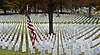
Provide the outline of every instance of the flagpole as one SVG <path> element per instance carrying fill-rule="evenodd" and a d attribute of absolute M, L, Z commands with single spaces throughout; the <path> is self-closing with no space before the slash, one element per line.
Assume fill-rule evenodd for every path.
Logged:
<path fill-rule="evenodd" d="M 26 5 L 26 15 L 28 19 L 29 22 L 31 22 L 31 20 L 29 16 L 29 7 L 30 6 Z"/>
<path fill-rule="evenodd" d="M 27 7 L 27 12 L 29 8 L 28 9 L 28 4 Z"/>

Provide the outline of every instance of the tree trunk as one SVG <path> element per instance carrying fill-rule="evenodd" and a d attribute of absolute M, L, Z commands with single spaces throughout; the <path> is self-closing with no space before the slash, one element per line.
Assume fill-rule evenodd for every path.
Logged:
<path fill-rule="evenodd" d="M 34 13 L 36 13 L 36 3 L 34 6 Z"/>
<path fill-rule="evenodd" d="M 17 13 L 17 10 L 15 10 L 15 13 Z"/>
<path fill-rule="evenodd" d="M 60 13 L 62 13 L 62 4 L 60 4 Z"/>
<path fill-rule="evenodd" d="M 2 8 L 3 2 L 3 0 L 0 0 L 0 8 Z"/>
<path fill-rule="evenodd" d="M 49 34 L 54 33 L 53 30 L 53 7 L 52 0 L 49 0 L 48 7 L 48 11 L 49 23 Z"/>
<path fill-rule="evenodd" d="M 88 14 L 90 19 L 91 17 L 91 6 L 89 6 L 89 13 Z"/>
<path fill-rule="evenodd" d="M 6 11 L 8 10 L 4 9 L 4 15 L 8 14 L 7 13 Z"/>

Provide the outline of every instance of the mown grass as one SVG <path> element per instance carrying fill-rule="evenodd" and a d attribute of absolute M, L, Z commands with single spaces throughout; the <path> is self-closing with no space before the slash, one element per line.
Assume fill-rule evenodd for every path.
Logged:
<path fill-rule="evenodd" d="M 28 48 L 28 45 L 27 47 L 27 51 L 24 53 L 22 53 L 22 51 L 21 48 L 22 50 L 21 45 L 19 51 L 15 52 L 17 51 L 14 51 L 14 47 L 12 50 L 8 50 L 7 48 L 3 50 L 1 46 L 0 47 L 0 55 L 40 55 L 40 52 L 37 51 L 39 50 L 35 48 L 35 54 L 31 54 Z M 47 49 L 45 52 L 46 55 L 53 55 L 50 53 L 48 53 Z"/>
<path fill-rule="evenodd" d="M 22 42 L 20 46 L 19 51 L 16 52 L 16 51 L 14 51 L 14 48 L 12 50 L 9 51 L 7 47 L 5 50 L 2 50 L 2 47 L 0 46 L 0 55 L 40 55 L 40 52 L 38 52 L 38 49 L 35 48 L 35 54 L 30 54 L 30 52 L 28 47 L 28 42 L 26 42 L 27 44 L 26 44 L 26 52 L 25 53 L 22 53 Z M 100 24 L 100 22 L 55 22 L 53 24 Z M 49 22 L 33 22 L 34 24 L 48 24 Z M 0 23 L 23 23 L 23 22 L 0 22 Z M 45 51 L 46 55 L 53 55 L 51 53 L 48 53 L 48 51 L 47 50 Z M 82 53 L 78 55 L 84 55 L 84 53 Z M 96 39 L 100 37 L 100 35 L 96 38 L 95 39 Z M 59 53 L 59 48 L 58 49 L 57 53 Z M 67 55 L 65 53 L 63 55 Z M 100 53 L 97 54 L 100 55 Z M 95 46 L 92 46 L 95 47 Z M 59 47 L 59 46 L 58 47 Z"/>
<path fill-rule="evenodd" d="M 0 49 L 0 55 L 28 55 L 28 53 L 27 52 L 23 53 L 21 51 L 15 52 L 14 49 L 10 50 L 10 52 L 7 48 L 4 50 L 3 51 L 1 46 Z"/>
<path fill-rule="evenodd" d="M 19 50 L 17 52 L 14 50 L 15 47 L 12 48 L 12 50 L 8 50 L 8 48 L 5 49 L 3 51 L 2 46 L 0 46 L 0 55 L 40 55 L 40 52 L 38 52 L 38 49 L 35 48 L 35 54 L 31 54 L 31 51 L 29 50 L 28 41 L 26 40 L 26 52 L 25 53 L 22 53 L 22 44 L 23 42 L 22 41 L 23 41 L 23 39 L 21 39 L 21 44 L 20 44 L 20 47 Z M 19 33 L 22 27 L 22 33 L 26 32 L 24 31 L 24 25 L 21 25 L 19 29 L 15 31 L 18 31 L 18 33 Z M 46 55 L 53 55 L 51 53 L 48 53 L 48 51 L 47 50 L 45 51 Z M 23 23 L 24 24 L 24 23 Z M 19 34 L 18 34 L 19 35 Z M 23 35 L 22 35 L 23 36 Z M 26 38 L 27 39 L 27 38 Z"/>

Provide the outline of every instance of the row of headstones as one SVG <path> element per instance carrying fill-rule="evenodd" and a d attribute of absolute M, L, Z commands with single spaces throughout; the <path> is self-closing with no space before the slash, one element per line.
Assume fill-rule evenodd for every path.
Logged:
<path fill-rule="evenodd" d="M 13 32 L 15 32 L 16 28 L 15 30 L 16 26 L 19 26 L 17 25 L 11 25 L 14 27 L 6 29 L 2 30 L 7 32 L 1 33 L 0 40 L 0 44 L 1 42 L 0 47 L 1 45 L 3 50 L 4 49 L 8 46 L 11 41 L 14 34 Z"/>
<path fill-rule="evenodd" d="M 13 22 L 25 22 L 26 18 L 22 15 L 4 15 L 0 16 L 0 21 L 1 23 L 6 22 L 10 23 Z"/>
<path fill-rule="evenodd" d="M 25 24 L 22 25 L 24 25 L 23 28 L 24 27 L 23 31 L 23 35 L 22 48 L 22 52 L 26 52 L 26 38 L 28 38 L 28 52 L 32 53 L 31 54 L 35 53 L 35 49 L 33 49 L 32 43 L 29 30 L 27 28 Z M 22 37 L 21 38 L 22 31 L 20 31 L 20 33 L 21 33 L 17 42 L 15 46 L 15 51 L 18 51 L 19 49 L 19 45 L 21 45 L 21 41 Z M 22 30 L 22 26 L 21 29 Z M 27 37 L 26 35 L 27 33 Z"/>
<path fill-rule="evenodd" d="M 56 32 L 56 30 L 59 30 L 63 28 L 63 30 L 71 30 L 71 29 L 75 29 L 75 30 L 72 30 L 72 31 L 76 31 L 79 32 L 79 31 L 77 31 L 76 29 L 80 29 L 81 27 L 84 26 L 84 28 L 88 27 L 90 25 L 90 26 L 94 26 L 92 24 L 54 24 L 54 32 Z M 38 25 L 38 27 L 41 27 L 41 29 L 45 29 L 43 30 L 43 33 L 48 32 L 49 25 L 48 24 L 43 24 L 41 25 L 41 24 L 35 24 Z M 71 28 L 71 29 L 68 29 L 68 28 Z M 76 26 L 74 27 L 74 26 Z M 66 28 L 67 28 L 67 29 Z"/>
<path fill-rule="evenodd" d="M 8 34 L 6 34 L 4 33 L 4 34 L 1 34 L 1 36 L 0 36 L 0 43 L 2 44 L 0 46 L 2 46 L 2 49 L 6 49 L 6 47 L 8 47 L 8 50 L 11 50 L 13 47 L 15 51 L 19 51 L 21 43 L 22 42 L 22 52 L 26 52 L 26 36 L 25 36 L 26 31 L 25 31 L 26 29 L 25 28 L 26 28 L 26 26 L 24 27 L 23 41 L 22 41 L 22 31 L 23 29 L 22 28 L 23 28 L 23 24 L 16 24 L 15 26 L 14 25 L 12 25 L 13 26 L 13 28 L 9 28 L 10 30 L 8 31 L 8 29 L 7 29 L 8 32 L 7 32 Z M 27 37 L 28 37 L 28 45 L 29 45 L 29 51 L 31 51 L 31 53 L 35 53 L 35 49 L 32 48 L 33 46 L 32 46 L 32 42 L 31 42 L 30 35 L 29 35 L 29 32 L 27 32 L 28 35 Z M 41 52 L 41 50 L 44 50 L 44 49 L 39 48 L 39 50 L 41 52 L 41 54 L 43 54 L 43 52 Z M 50 47 L 48 51 L 51 52 Z M 5 36 L 2 36 L 3 35 L 5 34 Z M 36 43 L 38 44 L 37 40 Z M 39 45 L 41 47 L 41 45 Z M 20 34 L 18 35 L 18 34 Z M 10 36 L 8 37 L 8 36 Z M 6 39 L 8 39 L 6 40 Z M 14 31 L 13 30 L 14 30 Z M 19 31 L 20 30 L 20 31 Z M 10 31 L 10 32 L 9 32 Z M 16 33 L 15 32 L 16 32 Z M 15 34 L 14 33 L 15 33 Z M 48 47 L 47 48 L 48 48 Z"/>
<path fill-rule="evenodd" d="M 99 25 L 95 25 L 94 27 L 92 25 L 86 29 L 90 28 L 89 30 L 87 30 L 87 32 L 88 34 L 85 35 L 85 36 L 82 37 L 82 39 L 79 39 L 79 41 L 85 42 L 84 43 L 86 43 L 86 41 L 81 41 L 84 40 L 87 37 L 94 33 L 95 31 L 96 33 L 94 35 L 90 37 L 90 39 L 87 39 L 89 41 L 91 39 L 91 40 L 93 39 L 100 34 L 100 31 L 97 31 L 97 30 L 99 30 Z M 92 46 L 96 45 L 97 43 L 99 43 L 99 40 L 100 40 L 99 38 L 94 41 L 93 41 L 93 45 Z M 62 50 L 62 47 L 59 47 L 60 51 L 59 51 L 59 55 L 60 53 L 62 54 L 63 53 L 63 51 L 61 51 Z M 67 50 L 71 50 L 71 49 L 67 49 L 65 52 L 66 52 L 66 54 L 69 54 L 69 51 L 67 51 Z M 90 47 L 88 47 L 88 45 L 84 46 L 85 47 L 89 48 L 89 49 L 86 50 L 89 50 L 90 49 Z M 86 51 L 84 51 L 85 52 L 85 54 L 89 54 L 89 53 L 86 53 Z M 92 30 L 89 34 L 88 32 L 91 30 Z M 59 46 L 62 46 L 60 45 L 61 42 L 59 43 Z M 68 43 L 67 45 L 71 44 L 71 43 Z M 67 41 L 68 42 L 68 41 L 71 41 L 71 39 Z M 96 49 L 100 49 L 96 47 Z M 99 50 L 97 53 L 100 52 Z M 83 32 L 85 34 L 86 32 Z M 73 50 L 73 52 L 76 50 Z M 96 54 L 96 52 L 93 53 Z M 93 27 L 92 29 L 91 27 Z M 94 30 L 93 28 L 95 28 Z M 81 48 L 84 49 L 84 48 Z M 96 27 L 98 27 L 96 28 Z M 79 48 L 77 47 L 77 48 Z M 73 53 L 73 54 L 75 54 Z M 63 31 L 62 32 L 63 32 Z M 96 31 L 97 31 L 97 32 Z M 80 36 L 79 36 L 80 37 Z M 77 37 L 78 38 L 78 37 Z M 84 38 L 84 39 L 83 38 Z M 67 40 L 67 39 L 66 39 Z M 77 40 L 76 40 L 77 41 Z M 66 42 L 65 42 L 66 43 Z M 73 44 L 73 43 L 72 43 Z M 89 43 L 90 44 L 90 43 Z M 74 45 L 73 45 L 74 46 Z M 98 45 L 99 46 L 99 45 Z M 66 48 L 65 48 L 66 49 Z M 66 51 L 67 51 L 67 52 Z M 77 53 L 77 52 L 76 52 Z M 78 54 L 79 54 L 79 53 Z"/>
<path fill-rule="evenodd" d="M 99 30 L 98 32 L 95 33 L 95 35 L 91 36 L 92 39 L 91 40 L 95 37 L 97 36 L 100 35 L 100 30 L 99 29 L 100 29 L 99 26 L 97 28 L 95 27 L 95 29 L 93 31 L 91 31 L 91 33 L 94 33 L 96 30 Z M 100 39 L 99 38 L 98 39 L 96 39 L 96 41 L 93 44 L 95 45 L 96 44 L 100 42 Z M 86 36 L 83 36 L 83 38 L 80 40 L 79 41 L 82 41 L 83 40 L 83 38 L 85 38 L 92 34 L 86 34 Z M 70 45 L 71 43 L 68 43 L 67 45 Z M 70 40 L 68 41 L 72 41 L 73 39 Z M 67 41 L 64 43 L 69 42 Z M 70 34 L 70 35 L 73 35 L 73 34 Z M 61 31 L 62 33 L 63 31 Z M 100 52 L 100 50 L 98 52 Z M 99 48 L 96 48 L 99 49 Z M 67 53 L 68 54 L 69 52 Z M 67 37 L 69 37 L 67 36 Z M 66 40 L 67 40 L 68 38 Z M 96 43 L 96 42 L 98 42 Z M 69 46 L 71 48 L 70 46 Z M 66 50 L 66 48 L 65 49 Z M 70 50 L 72 50 L 70 49 Z M 63 27 L 64 28 L 64 27 Z M 81 34 L 81 33 L 80 34 Z M 92 37 L 93 37 L 93 38 Z M 89 40 L 89 39 L 88 39 Z M 98 45 L 99 46 L 99 45 Z M 76 46 L 77 47 L 77 46 Z M 60 51 L 61 52 L 61 51 Z M 76 52 L 77 53 L 77 52 Z M 73 53 L 74 54 L 74 53 Z M 77 55 L 77 54 L 76 54 Z"/>
<path fill-rule="evenodd" d="M 15 12 L 14 10 L 5 11 L 8 13 L 20 13 L 17 11 Z M 4 11 L 2 10 L 0 10 L 0 13 L 4 13 Z"/>
<path fill-rule="evenodd" d="M 53 37 L 53 40 L 52 37 L 53 35 L 50 36 L 49 34 L 48 37 L 42 32 L 43 30 L 44 29 L 39 29 L 41 28 L 36 25 L 34 25 L 37 32 L 38 33 L 37 38 L 37 39 L 39 43 L 37 46 L 38 51 L 41 52 L 41 55 L 45 55 L 45 50 L 48 50 L 48 53 L 52 53 L 52 50 L 54 42 L 55 41 Z M 57 42 L 57 40 L 55 43 L 55 47 Z M 53 41 L 50 40 L 51 38 L 52 40 Z M 50 39 L 49 40 L 49 38 L 50 38 Z"/>
<path fill-rule="evenodd" d="M 73 24 L 70 25 L 68 24 L 68 25 L 65 24 L 64 25 L 61 25 L 62 27 L 60 27 L 60 25 L 57 26 L 57 27 L 53 27 L 56 28 L 58 30 L 58 29 L 61 29 L 63 33 L 65 33 L 65 36 L 67 34 L 71 35 L 71 36 L 75 36 L 77 38 L 88 33 L 90 36 L 92 33 L 91 33 L 93 31 L 93 32 L 98 32 L 97 30 L 99 30 L 99 25 L 90 25 L 90 24 L 85 26 L 85 25 L 80 24 L 81 27 L 78 27 L 78 25 L 76 25 L 76 27 L 75 26 L 73 26 Z M 65 27 L 65 26 L 68 26 L 68 27 Z M 59 26 L 60 28 L 58 28 Z M 63 28 L 62 30 L 61 28 Z M 89 31 L 90 33 L 88 33 Z M 84 26 L 82 27 L 82 26 Z M 58 29 L 57 28 L 58 28 Z M 91 32 L 90 31 L 91 31 Z"/>
<path fill-rule="evenodd" d="M 25 32 L 26 34 L 25 29 L 24 27 L 23 42 L 22 39 L 22 32 L 23 24 L 16 24 L 11 26 L 13 27 L 12 28 L 7 29 L 5 33 L 4 34 L 0 34 L 0 46 L 2 46 L 2 49 L 6 49 L 7 46 L 8 48 L 8 50 L 12 50 L 13 46 L 14 48 L 14 50 L 17 51 L 19 50 L 21 43 L 22 40 L 22 52 L 26 52 L 26 37 Z M 32 49 L 32 45 L 31 40 L 30 40 L 29 41 L 30 38 L 29 34 L 28 37 L 29 42 L 30 41 L 29 43 L 29 47 L 31 52 L 31 54 L 34 49 Z M 5 31 L 5 30 L 4 29 L 4 31 Z M 18 34 L 19 34 L 19 35 L 18 36 Z"/>
<path fill-rule="evenodd" d="M 86 37 L 85 36 L 83 38 L 85 38 L 91 35 L 92 33 L 94 33 L 96 30 L 99 30 L 100 28 L 99 28 L 99 25 L 98 28 L 95 27 L 96 29 L 92 31 L 90 34 L 86 34 Z M 92 39 L 94 38 L 100 34 L 100 31 L 98 31 L 91 37 Z M 99 41 L 100 39 L 99 38 L 97 43 L 99 43 L 100 41 Z M 70 35 L 73 35 L 73 34 L 70 34 Z M 92 37 L 94 37 L 92 38 Z M 63 32 L 63 31 L 62 31 Z M 68 37 L 68 36 L 67 36 Z M 68 39 L 68 38 L 67 38 Z"/>
<path fill-rule="evenodd" d="M 48 37 L 45 35 L 45 33 L 43 32 L 43 30 L 47 30 L 47 28 L 46 29 L 45 28 L 43 29 L 41 28 L 42 25 L 40 26 L 35 24 L 34 26 L 35 26 L 35 28 L 37 31 L 38 34 L 37 36 L 38 36 L 37 39 L 38 39 L 38 42 L 36 41 L 37 44 L 36 45 L 37 47 L 36 48 L 38 48 L 38 51 L 41 52 L 41 54 L 45 54 L 45 51 L 47 49 L 50 54 L 52 52 L 53 54 L 57 54 L 57 47 L 58 47 L 58 36 L 60 41 L 60 37 L 59 36 L 60 36 L 60 33 L 58 33 L 59 35 L 56 35 L 56 37 L 52 37 L 53 35 L 50 36 L 49 34 Z M 21 42 L 21 34 L 22 34 L 22 31 L 20 31 L 20 34 L 18 38 L 18 40 L 15 46 L 15 51 L 18 51 Z M 25 37 L 23 38 L 23 45 L 22 45 L 23 47 L 22 47 L 22 52 L 26 52 L 26 50 L 24 48 L 25 47 L 25 43 L 27 42 L 25 41 Z M 8 38 L 10 40 L 7 43 L 9 44 L 9 42 L 11 41 L 13 35 L 14 36 L 14 34 L 12 34 L 12 36 L 10 36 L 10 38 L 7 37 L 5 38 L 6 39 Z M 34 53 L 34 50 L 31 48 L 33 46 L 31 45 L 31 40 L 29 41 L 31 46 L 30 49 Z M 61 41 L 59 42 L 59 49 L 62 49 L 62 47 L 61 47 Z M 5 44 L 2 45 L 2 48 L 5 49 L 5 47 L 4 46 L 7 46 Z M 62 55 L 63 51 L 61 51 L 59 50 L 59 54 L 61 53 Z M 95 28 L 95 26 L 98 26 L 98 25 L 96 25 L 94 26 L 95 30 L 97 30 L 98 28 Z M 94 27 L 90 25 L 90 29 L 93 30 L 91 27 Z M 10 45 L 8 45 L 10 47 L 8 48 L 10 50 L 11 44 Z M 15 39 L 17 38 L 17 36 L 13 39 L 15 41 Z M 52 52 L 52 48 L 55 48 L 53 49 L 53 52 Z M 58 27 L 58 29 L 62 29 Z M 5 41 L 3 38 L 0 38 L 0 39 L 3 39 Z M 68 43 L 69 46 L 70 42 Z M 100 32 L 98 32 L 98 35 Z M 15 43 L 15 42 L 12 42 L 12 43 Z M 15 32 L 14 30 L 13 32 Z M 38 37 L 40 37 L 39 39 Z M 55 40 L 55 38 L 57 39 Z M 3 44 L 4 42 L 2 42 Z M 77 24 L 76 27 L 77 27 Z M 56 30 L 59 31 L 59 30 Z M 68 49 L 71 50 L 71 49 Z M 69 26 L 70 27 L 70 25 Z M 21 29 L 22 30 L 22 28 Z M 18 33 L 18 31 L 17 32 Z M 51 37 L 49 38 L 49 37 Z M 46 40 L 46 39 L 48 39 Z M 80 39 L 82 41 L 81 39 Z M 70 41 L 68 40 L 68 41 Z M 46 43 L 44 44 L 44 43 Z M 17 25 L 16 25 L 17 26 Z M 59 25 L 58 25 L 59 26 Z M 65 26 L 65 25 L 64 25 Z M 72 25 L 71 25 L 72 26 Z M 84 25 L 83 25 L 84 26 Z M 16 27 L 17 28 L 17 27 Z M 24 28 L 25 29 L 25 28 Z M 70 30 L 70 29 L 69 30 Z M 63 32 L 63 31 L 62 31 Z M 94 31 L 93 31 L 94 32 Z M 96 36 L 95 36 L 96 37 Z M 42 40 L 41 40 L 42 39 Z M 67 40 L 67 39 L 66 40 Z M 6 42 L 5 42 L 6 43 Z M 65 43 L 66 43 L 66 42 Z M 13 44 L 14 45 L 14 44 Z M 68 51 L 67 52 L 68 52 Z"/>
<path fill-rule="evenodd" d="M 94 29 L 95 27 L 94 28 L 91 28 L 92 27 L 97 25 L 91 25 L 90 28 L 89 27 L 83 27 L 86 28 L 86 32 L 84 32 L 85 31 L 85 29 L 82 28 L 82 29 L 80 29 L 79 32 L 77 28 L 80 28 L 80 27 L 77 27 L 77 28 L 74 27 L 70 27 L 70 25 L 68 27 L 65 28 L 63 26 L 64 30 L 63 31 L 66 29 L 68 32 L 72 31 L 71 34 L 69 33 L 71 35 L 71 34 L 80 34 L 80 32 L 84 32 L 83 34 L 81 33 L 81 35 L 78 36 L 81 36 L 93 29 Z M 71 29 L 69 29 L 69 28 L 73 28 L 74 29 L 75 28 L 75 30 L 71 30 Z M 57 27 L 53 27 L 56 28 L 58 30 Z M 38 25 L 38 28 L 40 24 Z M 80 26 L 83 26 L 83 25 L 80 25 Z M 41 28 L 44 29 L 44 27 Z M 94 30 L 94 33 L 96 30 Z M 75 33 L 72 33 L 72 32 L 75 32 Z M 48 28 L 46 27 L 45 29 Z M 88 31 L 87 29 L 89 29 Z M 80 31 L 80 30 L 82 30 L 82 31 Z M 45 31 L 42 31 L 45 32 Z M 92 34 L 92 33 L 89 33 Z M 71 25 L 71 26 L 73 26 Z M 97 29 L 99 29 L 97 28 Z M 54 29 L 54 30 L 56 30 Z M 59 26 L 59 25 L 58 25 Z M 67 26 L 67 25 L 66 26 Z M 87 25 L 86 25 L 87 26 Z M 89 25 L 88 25 L 89 26 Z M 69 27 L 69 28 L 68 27 Z M 66 28 L 67 28 L 67 29 Z M 90 29 L 91 28 L 91 29 Z"/>
<path fill-rule="evenodd" d="M 68 14 L 64 14 L 59 17 L 55 17 L 57 16 L 55 14 L 53 20 L 55 22 L 84 22 L 93 23 L 100 22 L 100 19 L 94 18 L 89 18 L 84 16 L 76 15 Z M 41 17 L 40 18 L 38 14 L 38 16 L 31 15 L 33 21 L 36 22 L 46 22 L 50 21 L 46 18 L 49 18 L 47 16 L 45 17 L 46 16 Z M 38 18 L 38 19 L 37 20 L 37 18 Z"/>
<path fill-rule="evenodd" d="M 21 25 L 21 29 L 20 29 L 20 25 L 18 26 L 18 29 L 17 29 L 17 25 L 16 25 L 16 28 L 13 26 L 13 29 L 11 28 L 12 30 L 10 30 L 11 33 L 7 33 L 12 35 L 9 35 L 9 38 L 5 36 L 5 37 L 3 37 L 1 36 L 2 38 L 1 38 L 2 39 L 0 43 L 3 43 L 1 45 L 2 46 L 2 49 L 6 49 L 6 47 L 8 47 L 8 50 L 11 50 L 14 46 L 16 47 L 14 49 L 15 51 L 18 51 L 20 47 L 21 44 L 21 34 L 22 34 L 22 31 L 19 32 L 18 30 L 22 30 L 22 25 Z M 26 46 L 26 43 L 25 43 L 26 41 L 25 41 L 25 36 L 23 38 L 22 52 L 26 52 L 25 46 Z M 29 41 L 28 42 L 29 42 L 29 45 L 30 47 L 29 47 L 31 51 L 31 53 L 34 53 L 34 49 L 32 49 L 32 44 L 31 44 L 31 40 L 29 40 L 30 38 L 28 33 L 28 39 Z M 43 54 L 43 52 L 41 52 L 41 50 L 44 50 L 44 47 L 43 47 L 44 45 L 42 44 L 42 41 L 39 41 L 41 43 L 41 45 L 39 45 L 40 47 L 38 50 L 39 52 L 41 52 L 41 54 Z M 46 47 L 46 49 L 48 49 L 49 53 L 51 53 L 51 47 L 53 48 L 53 43 L 51 43 L 51 47 L 49 46 L 48 42 L 46 45 L 50 47 Z M 9 39 L 9 42 L 6 42 L 5 39 Z M 11 42 L 12 38 L 14 37 L 13 41 Z M 15 32 L 18 32 L 15 34 L 15 36 L 14 35 Z M 18 33 L 21 33 L 19 34 L 19 37 L 18 37 Z M 51 40 L 49 41 L 49 39 L 48 39 L 49 42 L 51 42 Z M 41 45 L 42 45 L 42 49 L 41 49 Z M 43 38 L 43 36 L 40 37 Z M 50 37 L 51 39 L 52 37 Z M 18 41 L 17 38 L 18 38 Z M 54 52 L 55 52 L 55 49 Z M 16 30 L 17 29 L 17 31 Z M 15 30 L 13 31 L 13 30 Z M 38 44 L 38 42 L 37 43 Z M 15 43 L 17 43 L 15 44 Z M 25 28 L 24 28 L 25 29 Z M 12 34 L 11 33 L 12 33 Z M 40 34 L 41 35 L 41 34 Z M 46 37 L 46 36 L 45 36 Z M 49 37 L 48 37 L 49 38 Z M 10 39 L 9 38 L 10 38 Z M 54 40 L 54 39 L 53 39 Z M 2 40 L 3 40 L 3 41 Z M 7 40 L 8 41 L 8 40 Z M 57 42 L 57 41 L 56 41 Z M 7 44 L 6 43 L 7 43 Z M 48 45 L 47 44 L 48 44 Z M 56 45 L 56 44 L 55 44 Z M 37 48 L 38 48 L 38 47 Z M 57 48 L 56 49 L 57 49 Z"/>
<path fill-rule="evenodd" d="M 87 42 L 85 42 L 86 40 L 85 41 L 83 41 L 83 39 L 75 40 L 78 41 L 79 43 L 78 44 L 77 43 L 75 43 L 75 41 L 74 38 L 71 39 L 70 40 L 65 39 L 65 42 L 63 41 L 64 43 L 63 44 L 66 51 L 66 48 L 71 50 L 70 48 L 72 48 L 72 47 L 70 47 L 70 44 L 72 44 L 72 45 L 74 48 L 77 48 L 77 47 L 79 43 L 82 43 L 82 41 L 84 42 L 84 44 L 86 44 Z M 97 41 L 94 42 L 92 43 L 93 44 L 93 46 L 99 43 L 100 39 L 96 39 Z M 84 47 L 87 47 L 85 49 L 89 49 L 88 45 L 85 45 Z M 98 35 L 100 33 L 100 31 L 96 33 Z M 90 41 L 90 39 L 87 39 L 87 41 Z M 70 43 L 69 41 L 73 41 L 73 42 Z M 69 43 L 65 44 L 66 42 L 69 42 Z M 91 42 L 88 43 L 88 44 L 91 44 Z M 66 45 L 69 45 L 69 46 L 66 47 Z M 93 35 L 91 38 L 94 37 Z M 83 36 L 83 38 L 85 37 Z M 84 48 L 82 48 L 84 50 Z M 77 44 L 75 45 L 75 44 Z M 95 36 L 96 37 L 96 36 Z M 63 39 L 64 40 L 64 39 Z M 67 40 L 67 41 L 66 40 Z M 73 41 L 74 40 L 74 41 Z M 79 42 L 80 41 L 80 42 Z M 73 44 L 74 43 L 74 44 Z M 81 44 L 80 44 L 81 45 Z M 99 49 L 99 48 L 98 49 Z"/>
<path fill-rule="evenodd" d="M 100 19 L 94 18 L 89 18 L 84 16 L 76 15 L 68 14 L 65 14 L 61 15 L 61 17 L 56 17 L 54 14 L 53 22 L 66 22 L 79 23 L 99 23 L 100 21 Z M 13 22 L 25 22 L 26 19 L 24 15 L 8 15 L 6 16 L 0 16 L 0 22 L 10 22 L 8 23 Z M 40 17 L 39 15 L 35 16 L 36 15 L 30 15 L 31 18 L 33 22 L 49 22 L 49 20 L 47 16 Z"/>
<path fill-rule="evenodd" d="M 78 25 L 75 26 L 77 27 L 73 26 L 73 23 L 72 25 L 68 25 L 68 28 L 66 24 L 61 26 L 63 27 L 63 31 L 67 32 L 70 36 L 72 36 L 76 35 L 75 37 L 80 36 L 81 34 L 81 36 L 92 30 L 92 29 L 96 28 L 96 25 L 91 25 L 93 26 L 89 25 L 91 26 L 88 25 L 87 27 L 87 25 L 84 27 L 84 26 L 85 25 L 80 25 L 81 27 L 78 27 Z M 83 26 L 84 28 L 80 29 L 78 32 L 78 29 L 81 28 Z M 82 34 L 81 30 L 82 31 L 84 31 L 84 33 Z M 95 29 L 94 32 L 96 31 Z M 59 24 L 58 26 L 60 26 Z M 65 25 L 66 27 L 64 27 Z M 77 35 L 75 34 L 77 33 Z M 91 32 L 90 34 L 92 34 Z M 98 26 L 99 26 L 99 25 L 98 24 Z M 57 28 L 57 27 L 56 26 L 56 28 Z M 58 29 L 59 29 L 59 28 L 58 27 Z M 97 27 L 97 29 L 98 29 L 98 28 Z M 85 30 L 86 29 L 88 30 Z M 78 33 L 79 33 L 79 34 L 78 35 Z"/>
<path fill-rule="evenodd" d="M 3 32 L 3 30 L 7 29 L 12 28 L 14 24 L 10 23 L 12 24 L 3 23 L 0 23 L 0 32 L 4 33 Z M 6 32 L 5 30 L 4 32 Z"/>
<path fill-rule="evenodd" d="M 79 32 L 80 33 L 81 31 L 85 31 L 85 28 L 89 29 L 89 26 L 91 28 L 92 26 L 98 26 L 99 24 L 97 25 L 97 24 L 54 24 L 54 32 L 56 32 L 57 30 L 61 30 L 62 29 L 63 31 L 67 32 L 67 31 L 70 32 L 74 34 L 75 33 Z M 40 29 L 44 29 L 44 30 L 42 30 L 43 33 L 48 33 L 49 32 L 49 29 L 48 28 L 49 28 L 49 25 L 48 24 L 33 24 L 36 25 L 41 28 Z M 78 29 L 80 29 L 78 32 Z M 83 30 L 81 30 L 82 28 Z M 71 32 L 70 30 L 72 30 Z M 62 29 L 63 28 L 63 29 Z M 77 29 L 77 30 L 76 30 Z M 69 30 L 69 31 L 68 30 Z M 81 30 L 81 31 L 80 31 Z"/>
<path fill-rule="evenodd" d="M 39 28 L 39 30 L 40 30 L 40 29 Z M 39 33 L 39 32 L 38 31 L 38 33 Z M 42 37 L 41 36 L 41 38 L 42 38 Z"/>

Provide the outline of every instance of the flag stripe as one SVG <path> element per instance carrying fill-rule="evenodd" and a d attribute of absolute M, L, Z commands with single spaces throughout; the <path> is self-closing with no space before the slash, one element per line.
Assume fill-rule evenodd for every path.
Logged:
<path fill-rule="evenodd" d="M 26 12 L 27 20 L 27 28 L 30 30 L 31 34 L 32 42 L 32 46 L 34 46 L 36 37 L 36 33 L 34 32 L 34 28 L 31 22 L 31 20 L 28 14 Z"/>

